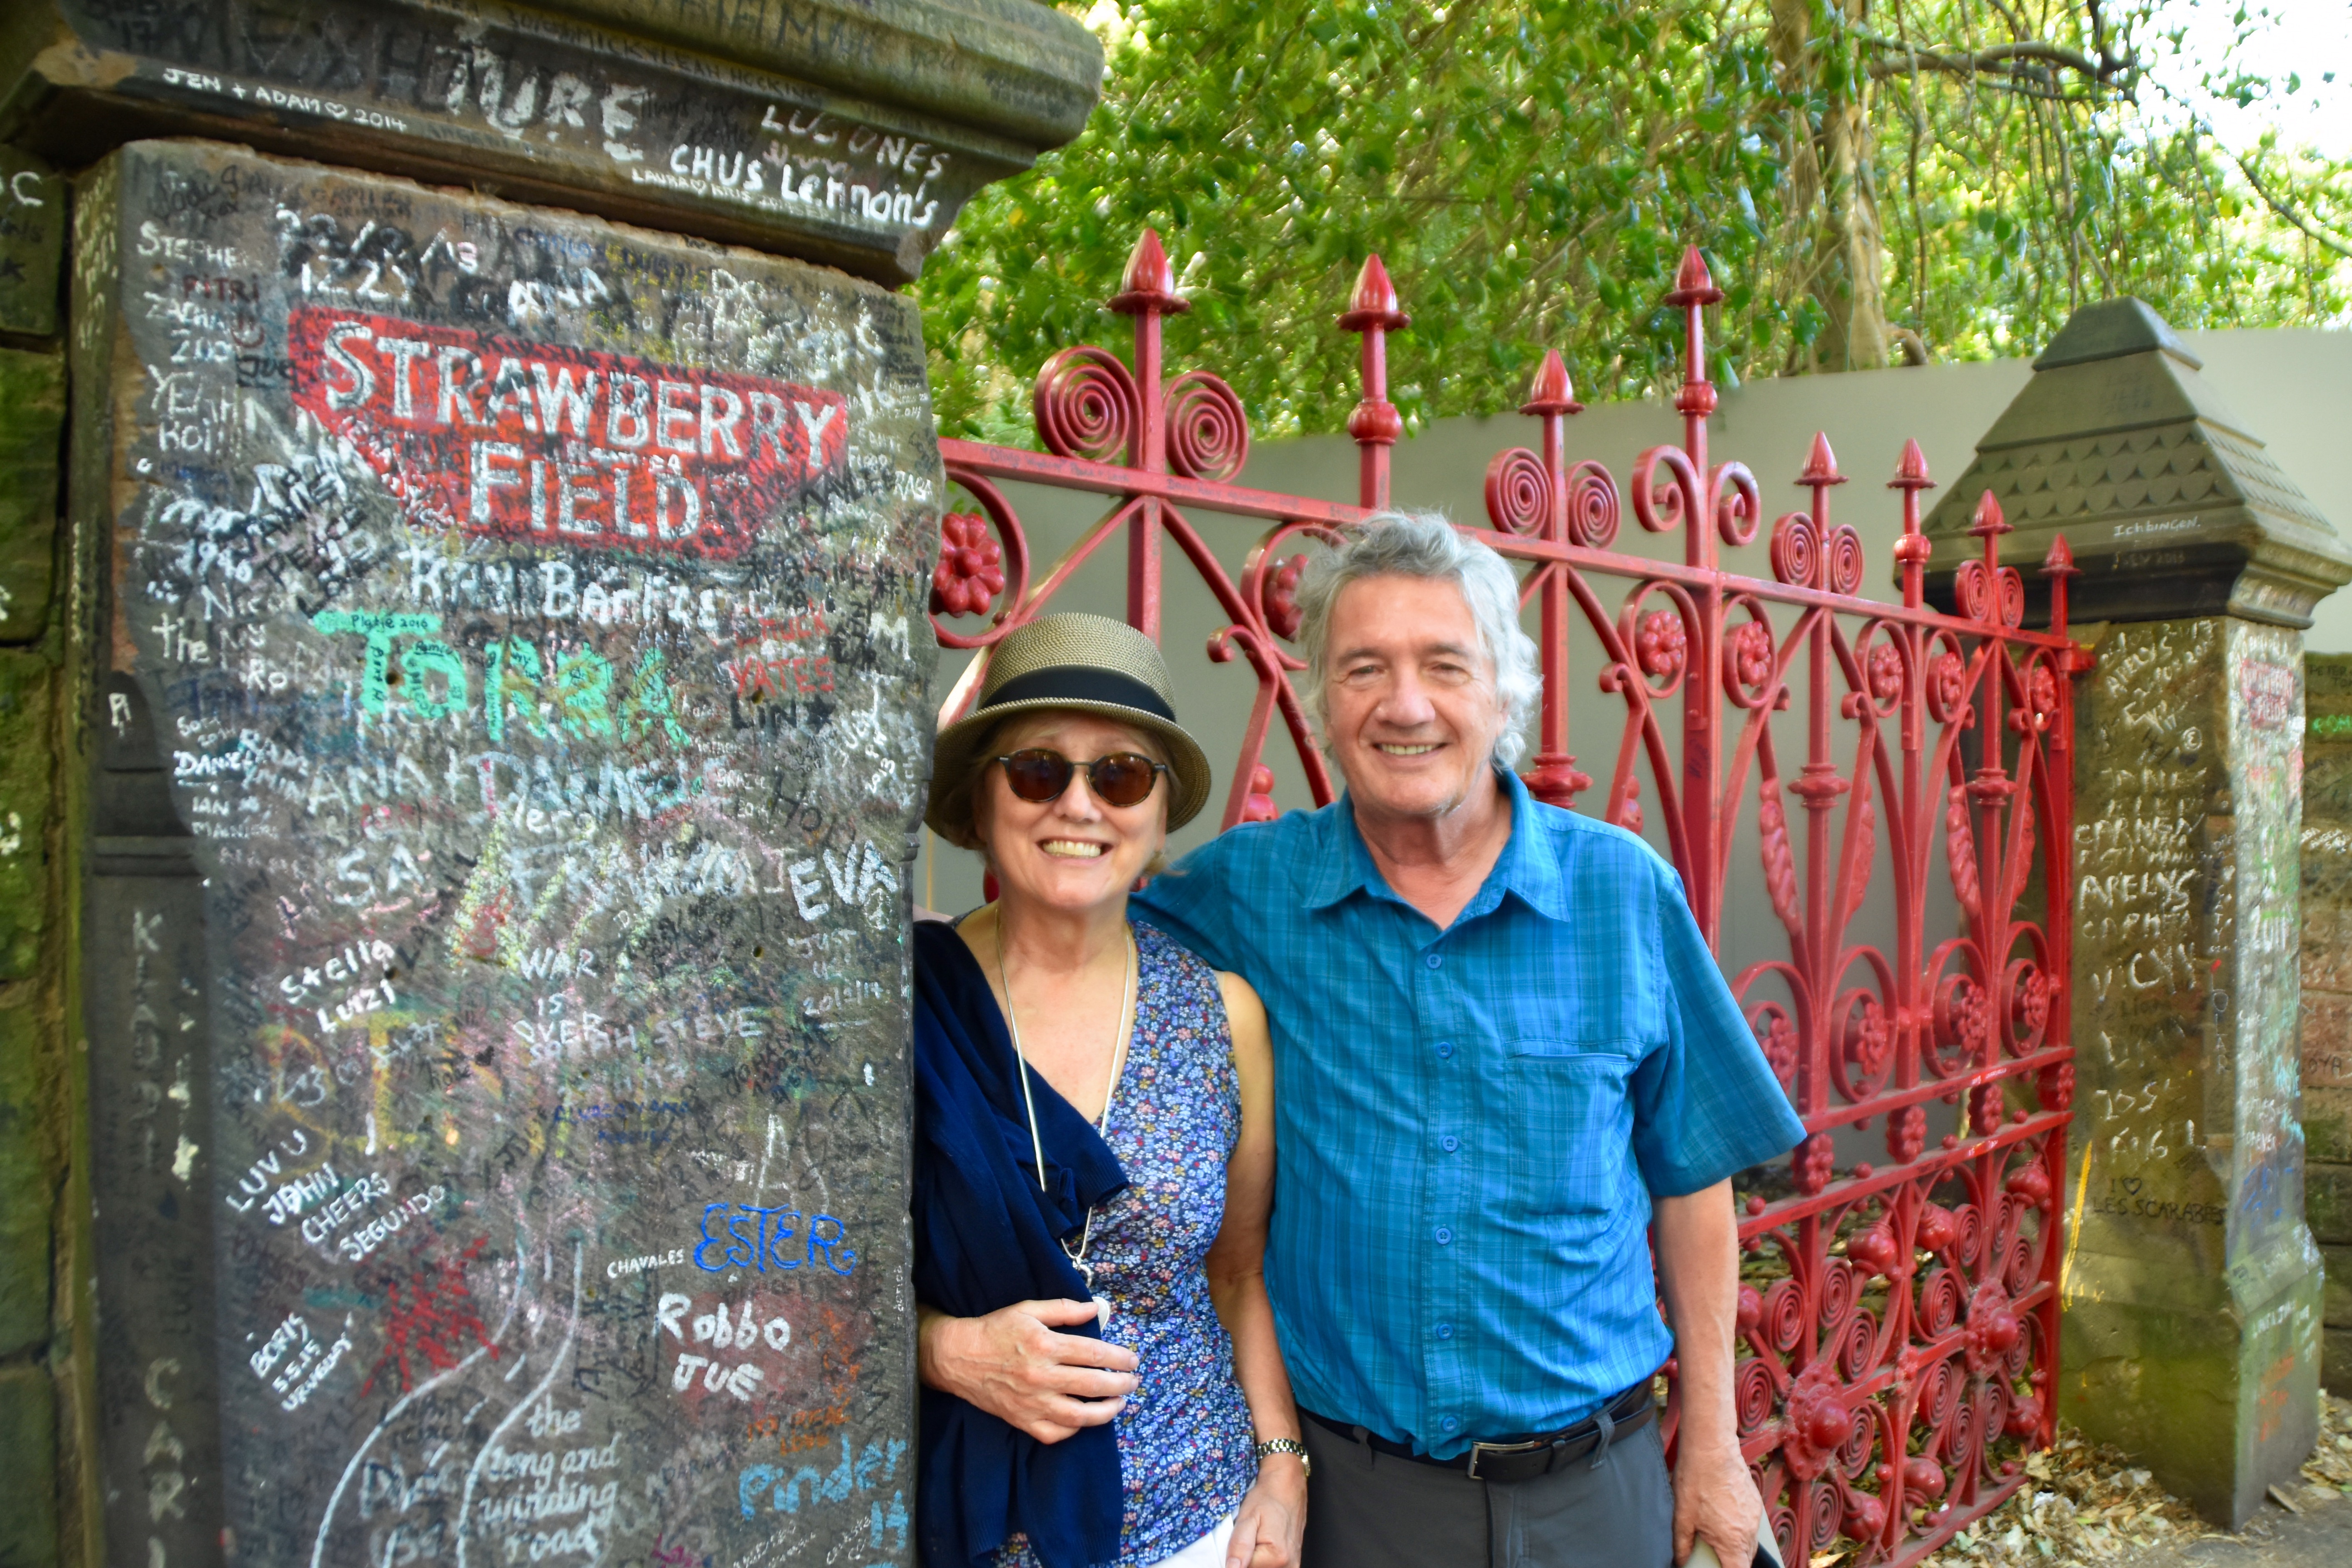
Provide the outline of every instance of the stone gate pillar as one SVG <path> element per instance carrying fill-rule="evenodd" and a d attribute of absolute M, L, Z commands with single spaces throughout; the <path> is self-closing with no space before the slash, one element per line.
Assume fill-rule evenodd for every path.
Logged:
<path fill-rule="evenodd" d="M 2301 1058 L 2306 1155 L 2305 1211 L 2327 1273 L 2323 1315 L 2323 1382 L 2338 1394 L 2352 1390 L 2352 655 L 2310 655 L 2306 660 L 2305 794 L 2303 835 Z"/>
<path fill-rule="evenodd" d="M 0 15 L 0 264 L 13 259 L 10 199 L 71 194 L 65 530 L 21 471 L 56 463 L 58 363 L 0 352 L 0 645 L 35 638 L 38 658 L 0 647 L 0 721 L 42 743 L 0 752 L 0 1561 L 136 1567 L 910 1563 L 914 1384 L 907 1225 L 907 870 L 929 764 L 931 640 L 924 608 L 943 489 L 911 279 L 970 194 L 1077 132 L 1094 98 L 1101 51 L 1077 23 L 1026 0 L 776 0 L 721 7 L 558 0 L 527 10 L 460 0 L 192 0 L 159 7 L 29 0 Z M 0 328 L 22 332 L 9 291 L 28 275 L 0 265 Z M 21 1530 L 12 1495 L 30 1483 L 54 1506 Z"/>
<path fill-rule="evenodd" d="M 2079 310 L 2036 363 L 2036 374 L 1979 445 L 1976 461 L 1927 524 L 1944 561 L 1975 545 L 1958 535 L 1988 490 L 2016 526 L 2004 552 L 2034 563 L 2062 532 L 2080 570 L 2069 605 L 2098 661 L 2078 691 L 2074 875 L 2074 1121 L 2063 1205 L 2068 1230 L 2062 1283 L 2062 1412 L 2090 1435 L 2129 1450 L 2214 1521 L 2234 1529 L 2302 1462 L 2315 1436 L 2321 1324 L 2319 1261 L 2304 1215 L 2305 1143 L 2298 1102 L 2296 966 L 2305 689 L 2300 634 L 2316 600 L 2352 576 L 2352 552 L 2199 376 L 2199 362 L 2143 303 L 2124 299 Z"/>

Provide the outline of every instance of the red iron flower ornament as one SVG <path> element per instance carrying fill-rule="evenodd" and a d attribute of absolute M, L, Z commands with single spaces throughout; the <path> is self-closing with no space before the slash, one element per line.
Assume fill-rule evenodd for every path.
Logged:
<path fill-rule="evenodd" d="M 1005 585 L 1002 547 L 990 534 L 985 518 L 976 514 L 948 513 L 942 521 L 943 547 L 934 575 L 929 607 L 933 614 L 974 615 L 985 613 Z"/>

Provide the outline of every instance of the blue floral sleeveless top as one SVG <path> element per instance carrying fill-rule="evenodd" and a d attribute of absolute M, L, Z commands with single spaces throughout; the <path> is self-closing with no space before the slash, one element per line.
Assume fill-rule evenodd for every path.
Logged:
<path fill-rule="evenodd" d="M 1115 1423 L 1126 1496 L 1119 1568 L 1146 1568 L 1184 1549 L 1236 1511 L 1256 1472 L 1254 1427 L 1234 1369 L 1234 1348 L 1211 1300 L 1203 1262 L 1222 1226 L 1228 1160 L 1238 1140 L 1242 1113 L 1229 1026 L 1214 970 L 1164 933 L 1140 922 L 1134 927 L 1139 956 L 1135 1020 L 1129 1055 L 1110 1105 L 1106 1136 L 1131 1184 L 1097 1215 L 1088 1255 L 1096 1291 L 1113 1304 L 1105 1338 L 1137 1352 L 1139 1387 Z M 1038 1568 L 1025 1540 L 1017 1536 L 997 1552 L 999 1568 Z"/>

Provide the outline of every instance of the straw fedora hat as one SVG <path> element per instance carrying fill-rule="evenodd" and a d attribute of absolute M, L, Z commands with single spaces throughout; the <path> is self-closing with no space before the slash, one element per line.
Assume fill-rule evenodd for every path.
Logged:
<path fill-rule="evenodd" d="M 937 733 L 926 823 L 949 842 L 965 844 L 971 829 L 970 795 L 986 762 L 978 750 L 990 733 L 1007 720 L 1027 712 L 1078 710 L 1126 723 L 1158 739 L 1169 756 L 1169 829 L 1180 828 L 1203 808 L 1211 791 L 1211 771 L 1202 748 L 1176 720 L 1166 665 L 1155 643 L 1121 621 L 1081 612 L 1042 616 L 1015 629 L 996 644 L 972 712 Z"/>

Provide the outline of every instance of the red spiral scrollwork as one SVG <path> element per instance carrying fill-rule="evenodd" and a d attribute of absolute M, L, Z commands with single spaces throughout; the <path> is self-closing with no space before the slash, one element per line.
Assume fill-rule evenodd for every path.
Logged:
<path fill-rule="evenodd" d="M 1802 587 L 1813 587 L 1821 566 L 1819 540 L 1811 517 L 1802 513 L 1787 514 L 1776 521 L 1769 544 L 1769 560 L 1775 578 L 1781 583 Z"/>
<path fill-rule="evenodd" d="M 1604 465 L 1590 460 L 1577 463 L 1568 473 L 1567 519 L 1570 542 L 1586 549 L 1605 550 L 1615 542 L 1621 521 L 1620 499 L 1616 484 Z"/>
<path fill-rule="evenodd" d="M 1241 472 L 1247 461 L 1251 440 L 1246 415 L 1239 397 L 1223 380 L 1207 372 L 1194 371 L 1179 377 L 1167 390 L 1168 462 L 1173 471 L 1190 478 L 1213 481 L 1227 480 Z"/>
<path fill-rule="evenodd" d="M 1107 350 L 1087 346 L 1064 350 L 1048 360 L 1039 372 L 1033 389 L 1033 415 L 1039 437 L 1048 451 L 1063 457 L 1107 462 L 1125 453 L 1134 435 L 1138 419 L 1138 391 L 1129 368 Z"/>
<path fill-rule="evenodd" d="M 1859 532 L 1850 526 L 1842 525 L 1829 531 L 1823 543 L 1824 584 L 1830 593 L 1850 596 L 1859 591 L 1864 570 L 1864 552 Z"/>
<path fill-rule="evenodd" d="M 1498 531 L 1523 536 L 1538 535 L 1546 526 L 1550 512 L 1550 476 L 1539 458 L 1524 448 L 1511 448 L 1496 455 L 1489 463 L 1485 480 L 1486 505 L 1489 520 Z"/>

